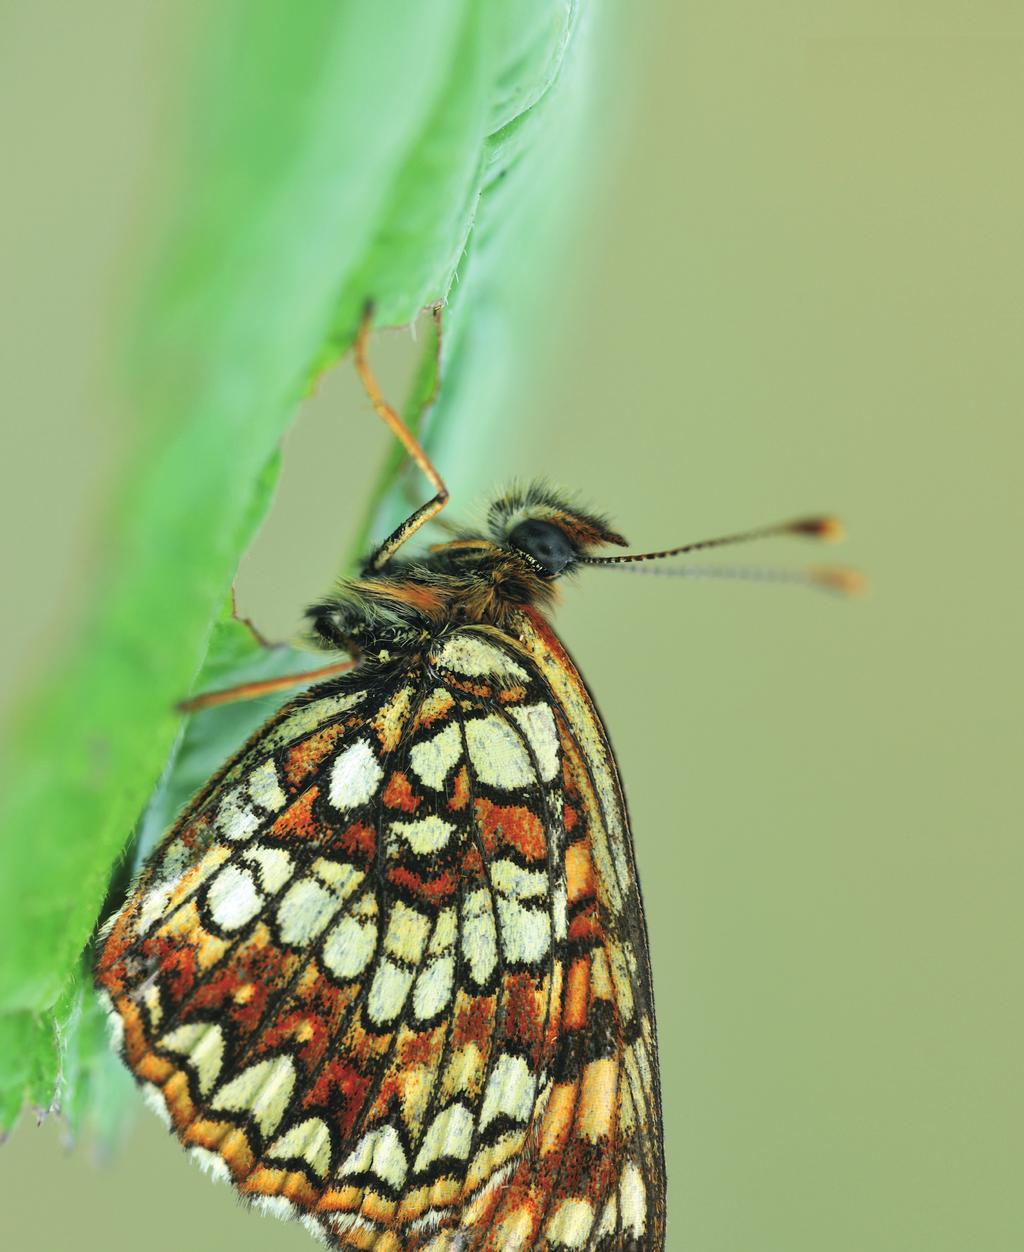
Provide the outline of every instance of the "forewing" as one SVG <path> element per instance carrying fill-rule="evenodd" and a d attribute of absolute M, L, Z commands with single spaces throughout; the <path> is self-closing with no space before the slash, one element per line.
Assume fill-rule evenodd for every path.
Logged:
<path fill-rule="evenodd" d="M 615 759 L 595 705 L 574 664 L 541 614 L 524 608 L 513 628 L 517 641 L 549 701 L 557 722 L 564 785 L 561 854 L 567 893 L 567 929 L 560 949 L 565 989 L 550 1097 L 540 1128 L 540 1154 L 551 1153 L 551 1170 L 542 1175 L 548 1215 L 536 1247 L 597 1249 L 601 1252 L 661 1252 L 665 1242 L 665 1169 L 656 1030 L 646 928 L 627 813 Z"/>

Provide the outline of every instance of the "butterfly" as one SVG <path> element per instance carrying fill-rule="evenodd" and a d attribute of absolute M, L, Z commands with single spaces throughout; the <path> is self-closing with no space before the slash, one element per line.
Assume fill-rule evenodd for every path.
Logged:
<path fill-rule="evenodd" d="M 316 672 L 329 675 L 283 706 L 192 800 L 145 865 L 124 905 L 101 929 L 94 973 L 126 1064 L 192 1156 L 259 1209 L 299 1220 L 330 1247 L 391 1252 L 661 1251 L 665 1246 L 665 1170 L 656 1032 L 647 935 L 627 812 L 613 750 L 589 690 L 547 619 L 559 578 L 579 568 L 676 555 L 707 544 L 656 554 L 598 556 L 601 547 L 626 543 L 606 521 L 539 484 L 497 498 L 483 533 L 462 533 L 419 557 L 404 558 L 398 549 L 448 501 L 441 476 L 375 386 L 361 335 L 355 359 L 376 407 L 436 490 L 309 619 L 318 641 L 351 657 Z M 813 519 L 758 533 L 828 534 L 830 522 Z M 820 572 L 802 577 L 827 585 L 839 576 Z"/>

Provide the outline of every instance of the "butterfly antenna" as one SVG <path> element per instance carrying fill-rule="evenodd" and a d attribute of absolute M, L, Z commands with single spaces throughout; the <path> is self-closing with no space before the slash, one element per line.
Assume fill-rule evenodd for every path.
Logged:
<path fill-rule="evenodd" d="M 845 529 L 837 518 L 829 516 L 816 516 L 797 519 L 715 538 L 694 542 L 671 549 L 637 554 L 628 554 L 603 557 L 579 557 L 581 563 L 592 565 L 617 565 L 659 560 L 709 549 L 740 544 L 767 538 L 791 535 L 803 536 L 836 543 L 845 537 Z"/>
<path fill-rule="evenodd" d="M 651 552 L 599 557 L 581 556 L 579 562 L 586 565 L 625 568 L 630 572 L 675 577 L 731 579 L 807 586 L 849 595 L 861 593 L 866 585 L 863 576 L 847 568 L 825 566 L 794 570 L 754 567 L 713 567 L 689 566 L 660 569 L 636 568 L 641 564 L 723 547 L 744 544 L 752 541 L 783 536 L 801 536 L 827 542 L 837 542 L 846 536 L 842 522 L 832 516 L 811 516 L 690 543 L 675 548 Z"/>

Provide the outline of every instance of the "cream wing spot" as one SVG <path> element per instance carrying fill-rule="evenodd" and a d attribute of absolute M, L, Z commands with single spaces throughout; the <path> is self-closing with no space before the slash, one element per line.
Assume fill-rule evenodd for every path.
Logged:
<path fill-rule="evenodd" d="M 201 1094 L 207 1095 L 219 1077 L 224 1055 L 224 1040 L 221 1027 L 215 1023 L 197 1022 L 180 1026 L 163 1036 L 159 1041 L 159 1047 L 183 1057 L 185 1062 L 194 1072 Z"/>
<path fill-rule="evenodd" d="M 522 868 L 514 862 L 506 859 L 500 859 L 492 864 L 490 872 L 491 881 L 496 891 L 512 898 L 523 900 L 543 897 L 547 892 L 549 881 L 547 873 Z"/>
<path fill-rule="evenodd" d="M 465 735 L 470 758 L 477 776 L 484 784 L 503 790 L 514 790 L 532 785 L 536 779 L 529 755 L 520 737 L 502 717 L 495 713 L 465 722 Z"/>
<path fill-rule="evenodd" d="M 339 896 L 313 877 L 300 878 L 285 894 L 277 910 L 277 923 L 282 942 L 295 947 L 305 947 L 314 941 L 328 925 L 340 908 L 343 902 Z"/>
<path fill-rule="evenodd" d="M 247 1113 L 255 1120 L 264 1136 L 272 1134 L 282 1119 L 296 1081 L 296 1073 L 293 1061 L 287 1056 L 279 1056 L 258 1062 L 249 1067 L 219 1090 L 211 1103 L 212 1109 Z"/>
<path fill-rule="evenodd" d="M 268 759 L 252 771 L 247 782 L 250 798 L 268 812 L 278 812 L 285 807 L 287 800 L 281 786 L 274 760 Z"/>
<path fill-rule="evenodd" d="M 563 880 L 559 880 L 554 885 L 551 902 L 551 911 L 553 928 L 555 937 L 559 941 L 563 941 L 567 937 L 568 916 L 568 907 L 566 887 Z"/>
<path fill-rule="evenodd" d="M 439 791 L 443 788 L 447 777 L 462 755 L 461 735 L 457 724 L 451 723 L 431 738 L 418 743 L 411 748 L 409 755 L 411 769 L 425 785 Z"/>
<path fill-rule="evenodd" d="M 162 886 L 156 887 L 149 891 L 145 896 L 135 924 L 139 934 L 145 934 L 165 913 L 171 896 L 177 884 L 173 881 Z"/>
<path fill-rule="evenodd" d="M 368 802 L 375 794 L 383 776 L 383 771 L 370 743 L 362 739 L 347 748 L 339 754 L 332 769 L 329 793 L 330 804 L 344 812 L 354 809 Z"/>
<path fill-rule="evenodd" d="M 402 1144 L 394 1127 L 385 1125 L 367 1132 L 337 1171 L 337 1176 L 342 1177 L 372 1173 L 394 1190 L 398 1190 L 403 1186 L 408 1170 L 408 1164 Z"/>
<path fill-rule="evenodd" d="M 533 1110 L 535 1087 L 534 1079 L 527 1063 L 522 1057 L 505 1053 L 499 1058 L 491 1072 L 484 1095 L 480 1116 L 480 1128 L 484 1129 L 501 1114 L 517 1122 L 527 1123 Z"/>
<path fill-rule="evenodd" d="M 641 1173 L 634 1162 L 629 1162 L 622 1171 L 619 1187 L 619 1202 L 623 1228 L 629 1233 L 638 1238 L 643 1236 L 646 1226 L 646 1191 Z"/>
<path fill-rule="evenodd" d="M 329 885 L 343 903 L 365 879 L 365 874 L 350 863 L 336 861 L 324 858 L 317 858 L 310 868 L 324 883 Z"/>
<path fill-rule="evenodd" d="M 450 1002 L 454 985 L 455 964 L 452 957 L 446 956 L 432 961 L 425 966 L 417 977 L 413 993 L 413 1008 L 417 1018 L 422 1021 L 430 1020 L 443 1010 Z"/>
<path fill-rule="evenodd" d="M 215 823 L 217 828 L 224 837 L 233 841 L 244 841 L 251 837 L 260 826 L 262 819 L 244 800 L 241 787 L 235 787 L 227 793 L 218 808 Z"/>
<path fill-rule="evenodd" d="M 585 1246 L 596 1218 L 592 1205 L 586 1199 L 571 1197 L 562 1201 L 555 1210 L 547 1226 L 547 1236 L 554 1245 L 570 1249 L 579 1249 Z"/>
<path fill-rule="evenodd" d="M 396 900 L 391 907 L 384 944 L 384 950 L 397 959 L 412 965 L 419 964 L 430 932 L 430 919 L 400 900 Z"/>
<path fill-rule="evenodd" d="M 413 971 L 403 968 L 390 959 L 386 958 L 380 962 L 375 971 L 367 1000 L 367 1012 L 372 1021 L 380 1025 L 384 1025 L 394 1020 L 400 1013 L 407 997 L 414 978 Z"/>
<path fill-rule="evenodd" d="M 551 934 L 551 919 L 547 911 L 528 908 L 513 900 L 498 896 L 496 900 L 502 950 L 509 963 L 536 963 L 546 956 L 550 946 Z"/>
<path fill-rule="evenodd" d="M 467 677 L 497 676 L 516 681 L 522 681 L 528 678 L 527 671 L 513 660 L 502 650 L 487 642 L 477 634 L 469 632 L 457 632 L 447 637 L 431 654 L 435 664 Z"/>
<path fill-rule="evenodd" d="M 446 847 L 454 833 L 454 826 L 436 815 L 432 814 L 413 821 L 395 821 L 390 824 L 389 833 L 401 839 L 418 855 L 430 855 Z"/>
<path fill-rule="evenodd" d="M 275 1140 L 267 1150 L 267 1156 L 284 1160 L 303 1159 L 318 1177 L 325 1178 L 330 1165 L 330 1134 L 324 1121 L 318 1117 L 311 1117 L 290 1129 Z"/>
<path fill-rule="evenodd" d="M 335 978 L 344 981 L 358 977 L 364 970 L 373 956 L 377 940 L 376 901 L 367 896 L 360 909 L 341 919 L 329 933 L 324 946 L 323 957 L 325 966 Z"/>
<path fill-rule="evenodd" d="M 534 705 L 513 707 L 510 712 L 529 742 L 537 761 L 542 779 L 546 782 L 552 781 L 559 773 L 559 740 L 551 708 L 547 704 L 539 703 Z"/>
<path fill-rule="evenodd" d="M 207 903 L 213 920 L 220 929 L 229 931 L 237 929 L 245 925 L 255 917 L 263 905 L 263 898 L 251 874 L 237 866 L 229 864 L 214 877 L 207 890 Z"/>
<path fill-rule="evenodd" d="M 274 847 L 257 846 L 247 850 L 244 855 L 244 859 L 258 865 L 260 878 L 264 890 L 270 893 L 276 893 L 292 875 L 294 867 L 291 857 L 284 849 Z"/>
<path fill-rule="evenodd" d="M 479 986 L 486 984 L 494 972 L 497 962 L 497 936 L 495 922 L 489 893 L 483 888 L 467 893 L 462 905 L 462 951 L 472 979 Z"/>
<path fill-rule="evenodd" d="M 435 1117 L 425 1135 L 414 1165 L 414 1172 L 422 1172 L 437 1160 L 448 1157 L 464 1160 L 468 1158 L 471 1146 L 474 1127 L 473 1116 L 463 1104 L 455 1103 Z"/>
<path fill-rule="evenodd" d="M 457 916 L 454 908 L 448 907 L 440 911 L 435 921 L 434 931 L 427 950 L 429 955 L 434 956 L 447 951 L 453 947 L 457 934 Z"/>

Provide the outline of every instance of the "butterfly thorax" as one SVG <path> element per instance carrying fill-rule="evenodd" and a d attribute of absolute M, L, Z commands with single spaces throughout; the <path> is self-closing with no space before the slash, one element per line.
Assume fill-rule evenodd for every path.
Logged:
<path fill-rule="evenodd" d="M 501 550 L 484 540 L 466 540 L 447 545 L 420 560 L 392 561 L 383 571 L 341 581 L 334 595 L 308 611 L 315 639 L 323 646 L 350 651 L 364 657 L 419 652 L 445 632 L 464 625 L 487 625 L 506 631 L 516 610 L 525 606 L 549 607 L 556 597 L 556 589 L 519 554 Z"/>

